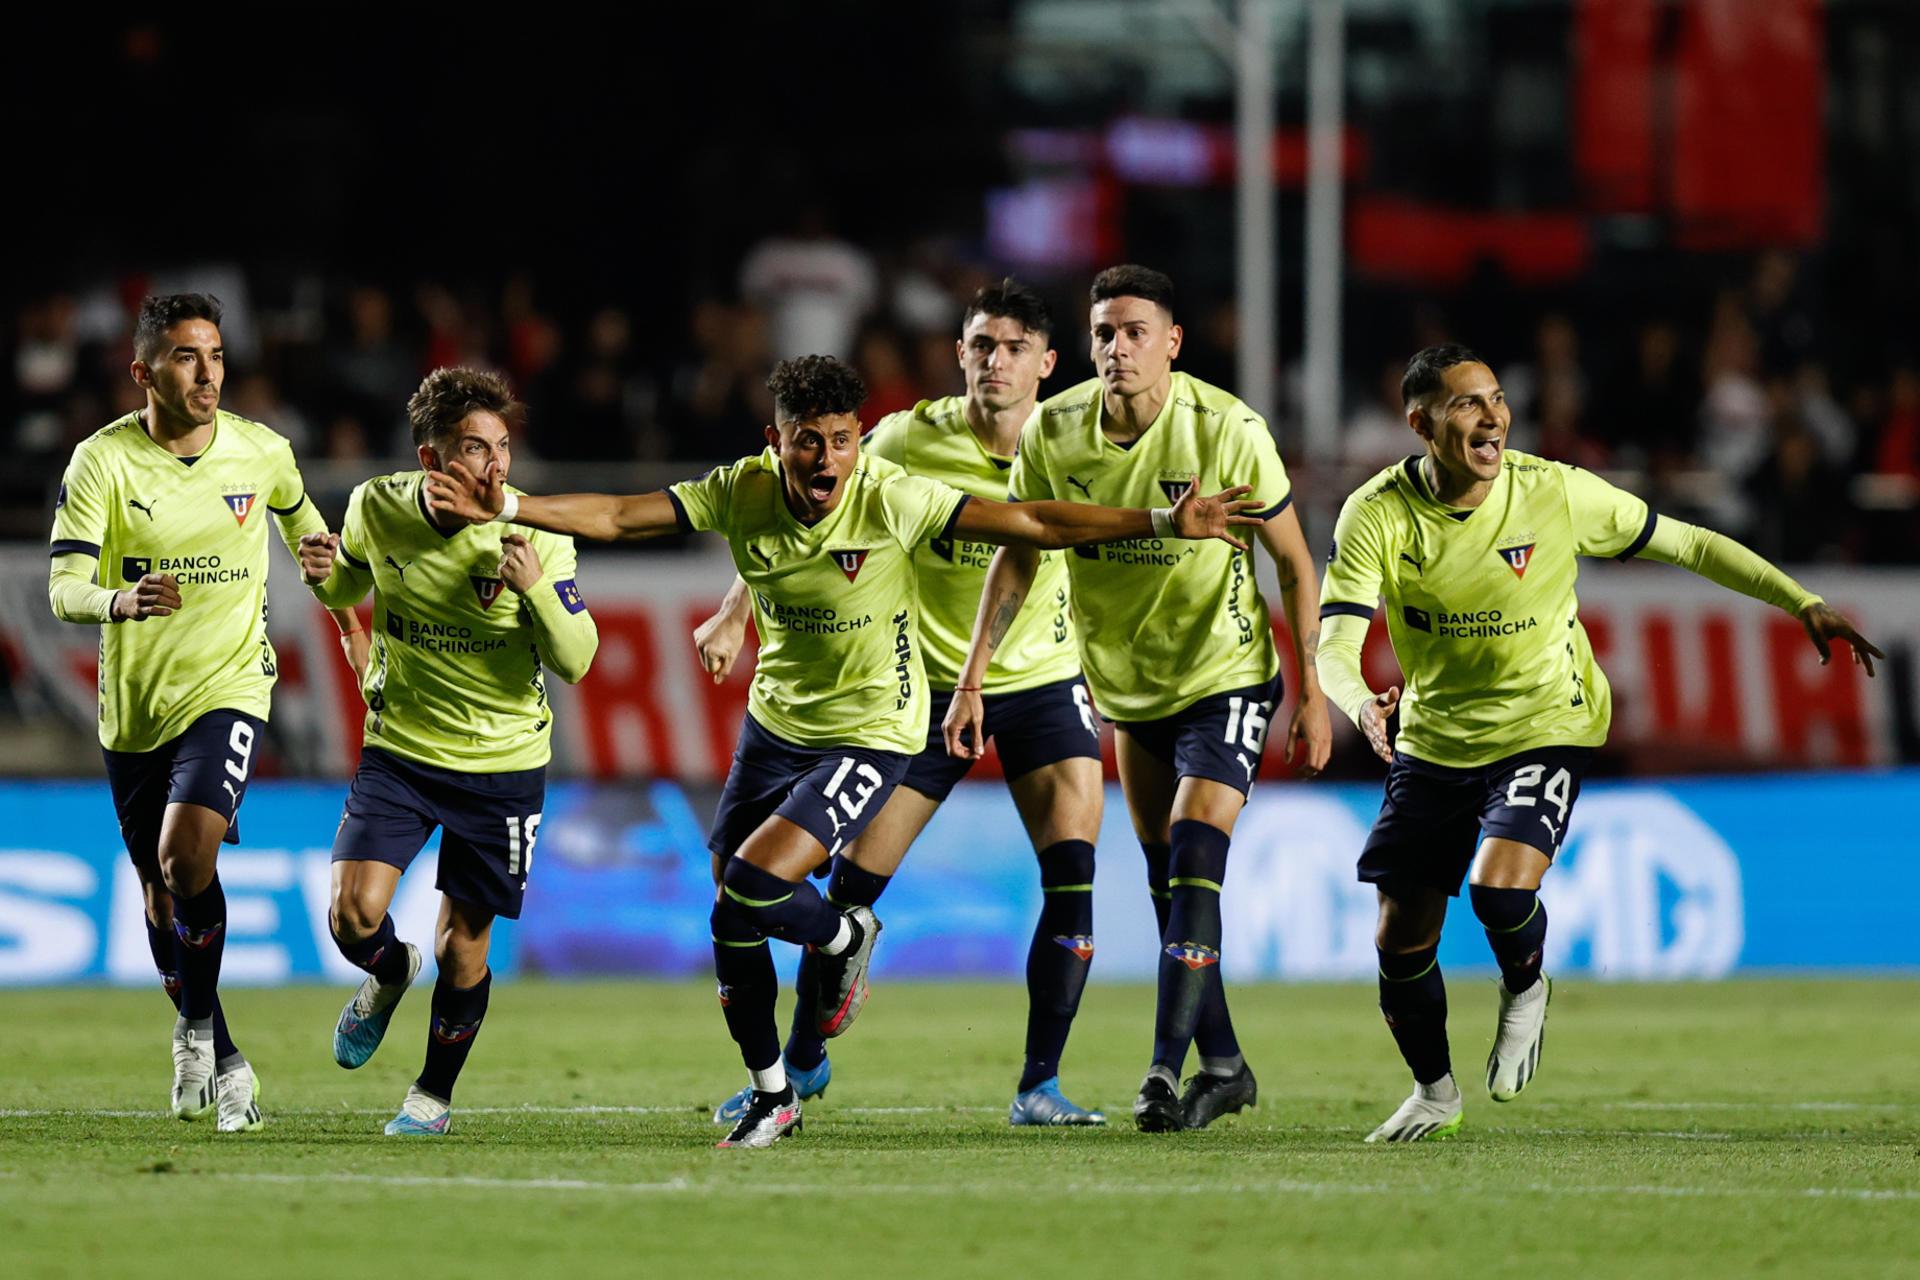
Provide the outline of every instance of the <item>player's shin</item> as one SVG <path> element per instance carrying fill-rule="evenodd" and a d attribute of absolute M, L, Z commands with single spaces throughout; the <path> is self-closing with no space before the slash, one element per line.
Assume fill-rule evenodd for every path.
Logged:
<path fill-rule="evenodd" d="M 789 1035 L 783 1057 L 788 1066 L 801 1071 L 813 1071 L 826 1057 L 825 1041 L 817 1029 L 818 1013 L 817 991 L 819 962 L 815 951 L 803 953 L 795 987 L 796 1001 Z M 834 856 L 825 898 L 831 907 L 842 910 L 858 906 L 872 907 L 876 904 L 892 878 L 865 870 L 841 856 Z"/>
<path fill-rule="evenodd" d="M 1074 840 L 1053 844 L 1039 854 L 1043 904 L 1029 951 L 1026 974 L 1029 998 L 1025 1066 L 1017 1089 L 1023 1093 L 1058 1075 L 1060 1059 L 1088 977 L 1094 949 L 1092 896 L 1095 849 L 1090 842 Z"/>
<path fill-rule="evenodd" d="M 758 1089 L 776 1093 L 786 1086 L 774 1013 L 778 982 L 765 936 L 740 904 L 723 893 L 717 900 L 710 917 L 718 994 L 726 1024 Z"/>
<path fill-rule="evenodd" d="M 1225 874 L 1229 839 L 1225 832 L 1199 821 L 1183 820 L 1172 824 L 1173 845 L 1168 882 L 1171 900 L 1159 964 L 1158 1002 L 1156 1016 L 1154 1064 L 1179 1074 L 1211 988 L 1218 991 L 1222 932 L 1220 897 Z"/>
<path fill-rule="evenodd" d="M 1446 991 L 1437 956 L 1437 944 L 1412 952 L 1378 951 L 1380 1008 L 1402 1054 L 1419 1085 L 1431 1084 L 1448 1075 L 1451 1069 L 1446 1029 Z"/>
<path fill-rule="evenodd" d="M 415 1082 L 417 1088 L 437 1099 L 450 1103 L 457 1079 L 473 1046 L 488 1006 L 491 981 L 490 969 L 473 987 L 456 987 L 443 967 L 433 990 L 425 1066 Z"/>
<path fill-rule="evenodd" d="M 800 945 L 820 947 L 832 954 L 844 948 L 845 917 L 826 903 L 810 883 L 786 881 L 737 857 L 730 859 L 723 874 L 721 896 L 739 906 L 761 934 Z"/>
<path fill-rule="evenodd" d="M 180 983 L 179 941 L 171 925 L 157 928 L 149 919 L 145 924 L 150 951 L 164 990 L 177 1012 L 181 1006 Z M 213 1010 L 213 1038 L 217 1073 L 224 1074 L 245 1061 L 232 1038 L 216 992 Z"/>
<path fill-rule="evenodd" d="M 342 937 L 336 924 L 333 929 L 332 937 L 338 951 L 347 961 L 384 984 L 405 981 L 409 966 L 406 946 L 398 940 L 392 918 L 388 913 L 373 934 L 363 939 L 349 940 Z"/>
<path fill-rule="evenodd" d="M 1471 885 L 1469 891 L 1473 910 L 1484 928 L 1507 990 L 1515 996 L 1526 992 L 1539 980 L 1548 920 L 1544 905 L 1534 889 L 1500 888 Z"/>
<path fill-rule="evenodd" d="M 188 1025 L 210 1024 L 217 1000 L 217 986 L 224 946 L 228 904 L 217 872 L 201 892 L 189 897 L 174 895 L 174 931 L 178 941 L 177 951 L 180 986 L 180 1016 Z"/>

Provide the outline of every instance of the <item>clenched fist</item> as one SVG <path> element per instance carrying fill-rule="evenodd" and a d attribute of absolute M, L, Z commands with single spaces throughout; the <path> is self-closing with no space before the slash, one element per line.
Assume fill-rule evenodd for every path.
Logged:
<path fill-rule="evenodd" d="M 520 533 L 508 533 L 501 538 L 502 554 L 498 574 L 511 589 L 523 595 L 529 592 L 540 580 L 542 568 L 539 558 L 529 541 Z"/>
<path fill-rule="evenodd" d="M 298 547 L 298 558 L 304 582 L 309 586 L 319 586 L 325 583 L 330 576 L 340 543 L 340 535 L 333 533 L 310 533 L 301 536 Z"/>
<path fill-rule="evenodd" d="M 149 573 L 140 578 L 133 587 L 116 592 L 111 612 L 116 619 L 138 621 L 153 616 L 168 616 L 181 607 L 182 602 L 177 580 L 174 575 Z"/>

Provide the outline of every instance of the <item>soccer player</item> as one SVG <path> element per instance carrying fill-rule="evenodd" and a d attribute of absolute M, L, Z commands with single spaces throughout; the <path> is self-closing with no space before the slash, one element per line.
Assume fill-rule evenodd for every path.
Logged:
<path fill-rule="evenodd" d="M 373 479 L 354 489 L 340 535 L 305 549 L 304 563 L 318 599 L 331 608 L 350 608 L 374 591 L 373 654 L 362 689 L 367 706 L 364 745 L 333 848 L 331 934 L 342 956 L 369 975 L 340 1013 L 332 1038 L 335 1060 L 349 1070 L 366 1063 L 383 1040 L 397 1004 L 422 967 L 419 948 L 397 938 L 389 909 L 399 879 L 437 826 L 442 830 L 437 882 L 443 896 L 433 942 L 437 968 L 424 1066 L 384 1133 L 433 1136 L 448 1132 L 454 1087 L 487 1011 L 491 977 L 487 959 L 493 920 L 519 918 L 542 813 L 552 726 L 542 669 L 574 684 L 583 678 L 598 647 L 597 629 L 576 584 L 572 541 L 540 531 L 524 536 L 493 525 L 474 527 L 426 504 L 427 473 L 458 462 L 502 492 L 511 465 L 510 426 L 520 409 L 499 375 L 467 368 L 440 368 L 427 376 L 406 406 L 421 469 Z"/>
<path fill-rule="evenodd" d="M 1012 1125 L 1099 1125 L 1105 1116 L 1067 1100 L 1058 1085 L 1059 1065 L 1093 957 L 1092 890 L 1094 854 L 1103 808 L 1099 738 L 1079 667 L 1063 557 L 1043 552 L 1034 589 L 1050 607 L 1029 611 L 1010 632 L 985 674 L 986 735 L 997 740 L 1010 792 L 1037 853 L 1044 900 L 1027 956 L 1028 1010 L 1025 1063 L 1009 1114 Z M 1051 317 L 1040 295 L 1009 278 L 979 291 L 966 308 L 956 349 L 968 390 L 884 418 L 862 442 L 862 451 L 978 497 L 1003 498 L 1022 429 L 1036 411 L 1038 385 L 1055 367 Z M 922 651 L 931 696 L 927 737 L 891 797 L 859 839 L 834 858 L 825 896 L 836 907 L 874 906 L 912 844 L 974 760 L 946 752 L 941 726 L 962 666 L 992 544 L 934 538 L 915 545 L 911 557 L 919 588 Z M 803 958 L 783 1067 L 802 1101 L 823 1094 L 832 1076 L 814 998 L 816 962 L 811 952 Z M 717 680 L 725 677 L 741 647 L 750 607 L 744 584 L 738 577 L 721 610 L 695 633 L 702 660 Z M 752 1102 L 751 1084 L 715 1111 L 716 1123 L 734 1123 Z"/>
<path fill-rule="evenodd" d="M 428 482 L 433 507 L 477 522 L 499 519 L 598 540 L 635 539 L 703 529 L 725 534 L 737 570 L 753 595 L 756 630 L 765 638 L 749 695 L 749 709 L 708 844 L 723 866 L 711 920 L 722 1009 L 754 1087 L 753 1100 L 720 1147 L 767 1147 L 801 1125 L 801 1104 L 783 1069 L 774 1014 L 777 986 L 768 936 L 817 949 L 821 1032 L 832 1037 L 850 1028 L 867 995 L 867 969 L 880 926 L 870 907 L 836 911 L 806 882 L 809 871 L 856 839 L 882 808 L 926 739 L 928 702 L 912 549 L 930 539 L 1017 543 L 1048 548 L 1133 538 L 1231 538 L 1232 526 L 1252 523 L 1238 488 L 1208 497 L 1189 484 L 1170 507 L 1134 511 L 1065 503 L 1006 504 L 974 497 L 861 452 L 858 414 L 866 389 L 853 369 L 828 356 L 781 361 L 768 381 L 777 409 L 765 452 L 662 491 L 633 496 L 520 497 L 456 461 Z"/>
<path fill-rule="evenodd" d="M 1507 449 L 1510 412 L 1493 370 L 1464 346 L 1444 345 L 1421 350 L 1408 364 L 1401 387 L 1408 422 L 1425 451 L 1381 471 L 1348 497 L 1339 516 L 1323 589 L 1320 670 L 1326 689 L 1389 767 L 1382 808 L 1358 862 L 1359 879 L 1378 888 L 1379 1005 L 1415 1081 L 1414 1093 L 1365 1141 L 1399 1142 L 1448 1137 L 1462 1124 L 1462 1099 L 1451 1072 L 1444 986 L 1436 952 L 1448 903 L 1466 877 L 1471 902 L 1501 970 L 1497 1035 L 1485 1072 L 1490 1097 L 1504 1103 L 1522 1092 L 1538 1067 L 1552 983 L 1540 970 L 1548 919 L 1536 891 L 1561 844 L 1589 762 L 1609 731 L 1610 689 L 1576 613 L 1576 556 L 1643 557 L 1681 566 L 1717 583 L 1798 616 L 1825 664 L 1832 639 L 1844 640 L 1870 676 L 1878 651 L 1818 597 L 1743 546 L 1710 531 L 1653 514 L 1642 500 L 1574 466 Z M 1407 688 L 1373 693 L 1361 675 L 1361 643 L 1381 601 Z M 1398 710 L 1398 738 L 1389 739 L 1389 719 Z"/>
<path fill-rule="evenodd" d="M 146 392 L 146 407 L 102 428 L 76 446 L 55 501 L 49 591 L 53 611 L 62 621 L 100 625 L 99 735 L 122 837 L 142 885 L 149 949 L 174 1007 L 172 1111 L 186 1121 L 217 1109 L 217 1128 L 229 1133 L 261 1127 L 257 1077 L 231 1037 L 217 991 L 227 907 L 216 865 L 220 845 L 239 840 L 238 820 L 277 670 L 266 627 L 267 512 L 296 556 L 301 539 L 324 536 L 327 526 L 306 493 L 288 441 L 267 428 L 218 408 L 225 374 L 220 302 L 206 294 L 144 297 L 136 319 L 131 377 Z M 351 663 L 364 667 L 367 641 L 352 614 L 335 613 Z"/>
<path fill-rule="evenodd" d="M 1257 1084 L 1234 1034 L 1219 971 L 1222 893 L 1231 834 L 1265 750 L 1269 719 L 1282 699 L 1279 657 L 1249 551 L 1239 546 L 1183 545 L 1149 536 L 1078 548 L 1066 559 L 1083 666 L 1100 714 L 1116 722 L 1120 782 L 1146 859 L 1162 943 L 1153 1059 L 1133 1108 L 1136 1125 L 1148 1133 L 1197 1128 L 1257 1102 Z M 1159 271 L 1127 264 L 1100 272 L 1091 288 L 1091 353 L 1098 377 L 1046 400 L 1023 434 L 1010 482 L 1015 499 L 1126 504 L 1153 500 L 1189 487 L 1251 486 L 1262 541 L 1275 562 L 1301 673 L 1300 696 L 1286 736 L 1289 758 L 1304 744 L 1303 776 L 1312 777 L 1328 760 L 1331 728 L 1313 663 L 1317 637 L 1315 569 L 1291 503 L 1291 487 L 1265 421 L 1232 395 L 1172 369 L 1183 335 L 1173 316 L 1173 282 Z M 986 721 L 980 690 L 993 657 L 1035 591 L 1037 559 L 1019 547 L 998 552 L 986 579 L 967 657 L 943 727 L 950 752 L 978 756 Z M 1176 1095 L 1184 1057 L 1197 1041 L 1202 1067 Z"/>

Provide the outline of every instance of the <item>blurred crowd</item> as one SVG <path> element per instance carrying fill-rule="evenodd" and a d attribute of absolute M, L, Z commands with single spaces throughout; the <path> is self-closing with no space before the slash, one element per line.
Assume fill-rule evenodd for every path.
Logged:
<path fill-rule="evenodd" d="M 763 380 L 774 359 L 817 350 L 852 359 L 872 390 L 866 420 L 962 388 L 952 346 L 964 300 L 994 273 L 938 241 L 879 256 L 838 237 L 813 216 L 749 248 L 732 280 L 670 307 L 611 299 L 585 301 L 578 286 L 549 292 L 525 274 L 487 283 L 262 279 L 219 265 L 167 279 L 120 279 L 19 303 L 7 333 L 4 433 L 15 466 L 56 472 L 77 440 L 144 401 L 127 374 L 131 309 L 141 293 L 201 287 L 223 298 L 230 366 L 224 406 L 290 436 L 303 459 L 335 461 L 368 470 L 411 464 L 403 406 L 425 371 L 450 363 L 476 363 L 504 370 L 530 408 L 518 452 L 555 463 L 707 463 L 759 450 L 772 410 Z M 1430 341 L 1456 340 L 1480 347 L 1503 379 L 1515 417 L 1513 445 L 1604 471 L 1627 472 L 1660 508 L 1701 518 L 1780 560 L 1920 561 L 1920 366 L 1897 357 L 1871 362 L 1840 386 L 1830 373 L 1832 353 L 1803 299 L 1794 257 L 1770 252 L 1755 259 L 1749 278 L 1692 313 L 1583 316 L 1575 309 L 1541 309 L 1514 350 L 1494 350 L 1469 324 L 1430 318 L 1374 369 L 1354 368 L 1338 458 L 1298 458 L 1297 403 L 1274 416 L 1290 461 L 1341 485 L 1414 450 L 1397 389 L 1407 354 Z M 1235 333 L 1230 298 L 1185 312 L 1185 369 L 1230 387 Z M 1047 286 L 1060 323 L 1061 368 L 1043 390 L 1052 393 L 1089 374 L 1078 285 Z"/>

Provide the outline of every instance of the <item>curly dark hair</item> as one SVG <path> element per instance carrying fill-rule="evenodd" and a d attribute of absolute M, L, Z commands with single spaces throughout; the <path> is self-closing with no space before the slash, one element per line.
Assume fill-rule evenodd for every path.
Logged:
<path fill-rule="evenodd" d="M 849 365 L 832 356 L 810 355 L 779 361 L 765 383 L 774 398 L 777 423 L 781 424 L 810 421 L 828 415 L 857 413 L 867 399 L 867 389 L 859 374 Z"/>
<path fill-rule="evenodd" d="M 1456 344 L 1444 344 L 1426 348 L 1414 355 L 1407 365 L 1401 384 L 1403 404 L 1410 405 L 1414 402 L 1442 389 L 1444 385 L 1443 374 L 1446 369 L 1465 363 L 1485 363 L 1480 356 L 1465 346 Z"/>
<path fill-rule="evenodd" d="M 1090 291 L 1090 302 L 1095 303 L 1122 297 L 1137 297 L 1153 303 L 1172 315 L 1175 289 L 1172 279 L 1164 273 L 1138 264 L 1124 264 L 1105 269 L 1094 278 Z"/>
<path fill-rule="evenodd" d="M 142 297 L 133 334 L 135 358 L 150 365 L 166 351 L 166 332 L 180 322 L 193 319 L 204 319 L 218 327 L 224 314 L 222 305 L 214 295 L 198 293 L 169 294 Z"/>
<path fill-rule="evenodd" d="M 1032 288 L 1009 276 L 994 284 L 983 287 L 974 294 L 962 317 L 962 329 L 977 315 L 1010 319 L 1021 325 L 1028 333 L 1038 336 L 1043 342 L 1050 337 L 1052 330 L 1051 314 L 1045 300 Z"/>
<path fill-rule="evenodd" d="M 489 411 L 513 425 L 519 415 L 521 406 L 515 400 L 507 381 L 498 373 L 467 367 L 444 367 L 433 370 L 406 403 L 412 438 L 416 445 L 432 445 L 449 439 L 467 415 L 475 411 Z"/>

